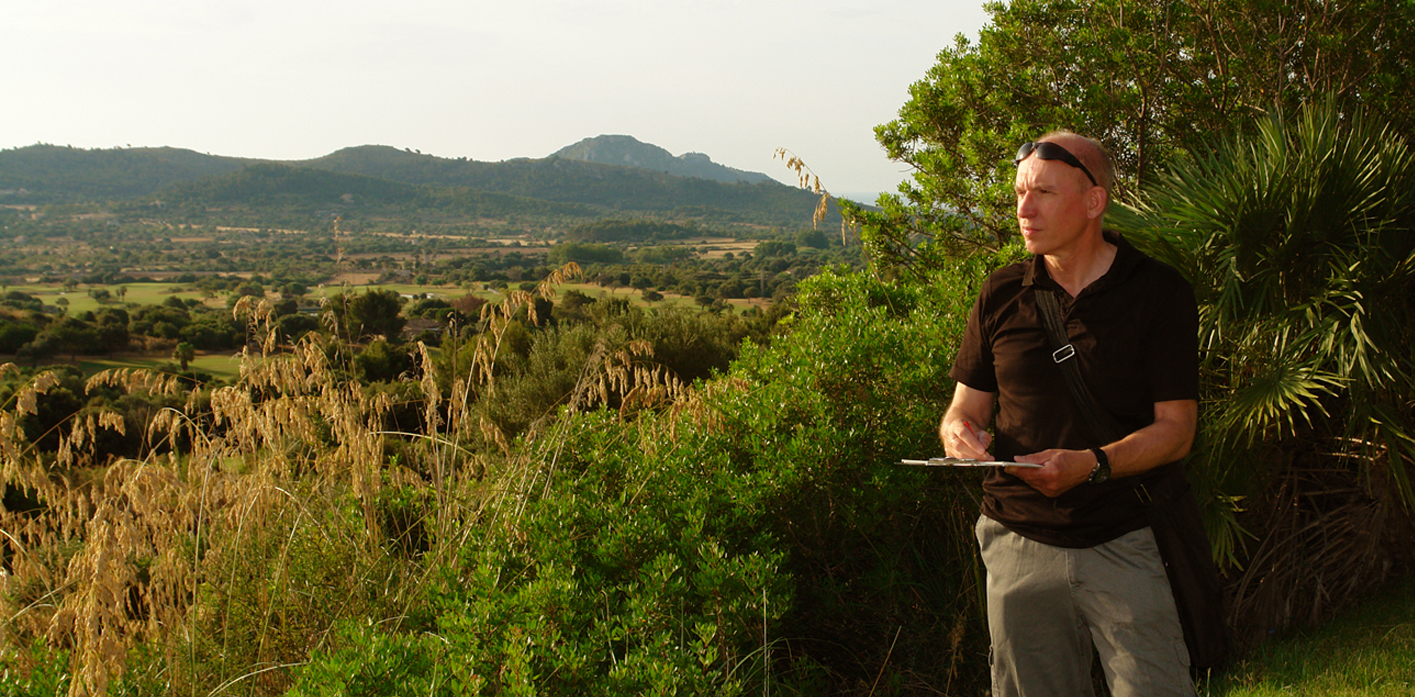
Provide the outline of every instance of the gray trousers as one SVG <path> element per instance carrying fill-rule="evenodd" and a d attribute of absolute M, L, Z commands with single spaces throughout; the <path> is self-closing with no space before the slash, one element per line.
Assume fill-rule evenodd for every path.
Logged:
<path fill-rule="evenodd" d="M 1195 696 L 1195 688 L 1189 673 L 1189 660 L 1170 587 L 1151 529 L 1143 528 L 1096 547 L 1077 549 L 1054 547 L 1019 536 L 985 515 L 977 523 L 976 532 L 987 573 L 987 595 L 994 697 L 1088 697 L 1093 695 L 1091 672 L 1093 646 L 1098 651 L 1111 693 L 1116 697 Z"/>

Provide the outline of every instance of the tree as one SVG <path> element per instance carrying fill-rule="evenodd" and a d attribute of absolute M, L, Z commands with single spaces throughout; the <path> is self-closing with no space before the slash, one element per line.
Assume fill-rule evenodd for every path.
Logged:
<path fill-rule="evenodd" d="M 1021 0 L 987 5 L 993 23 L 983 28 L 975 45 L 962 35 L 938 56 L 938 63 L 914 86 L 897 119 L 876 128 L 876 136 L 891 158 L 914 167 L 913 181 L 901 187 L 901 195 L 881 196 L 879 212 L 845 204 L 846 213 L 859 223 L 862 241 L 876 264 L 903 271 L 938 254 L 1000 247 L 1016 234 L 1011 207 L 1012 155 L 1020 144 L 1053 128 L 1067 128 L 1098 138 L 1116 157 L 1120 198 L 1141 187 L 1178 154 L 1204 152 L 1215 133 L 1252 128 L 1253 116 L 1279 109 L 1290 111 L 1322 94 L 1333 94 L 1344 109 L 1365 105 L 1374 113 L 1391 114 L 1393 132 L 1408 135 L 1415 131 L 1415 119 L 1406 107 L 1415 95 L 1415 4 L 1394 0 L 1359 0 L 1355 2 L 1240 0 L 1226 2 L 1183 0 Z"/>
<path fill-rule="evenodd" d="M 33 348 L 32 357 L 36 358 L 51 357 L 55 354 L 68 353 L 72 360 L 80 354 L 95 355 L 105 352 L 103 340 L 97 329 L 87 322 L 76 318 L 67 318 L 55 323 L 38 335 L 28 346 Z"/>
<path fill-rule="evenodd" d="M 1298 618 L 1317 617 L 1324 606 L 1345 601 L 1382 579 L 1388 568 L 1386 538 L 1406 534 L 1392 530 L 1389 513 L 1404 502 L 1407 511 L 1415 507 L 1411 478 L 1415 456 L 1415 375 L 1410 360 L 1415 331 L 1415 150 L 1358 111 L 1345 113 L 1333 102 L 1307 108 L 1289 122 L 1278 115 L 1260 121 L 1253 136 L 1231 136 L 1211 152 L 1188 157 L 1158 179 L 1134 207 L 1117 211 L 1113 223 L 1148 251 L 1184 272 L 1193 282 L 1200 307 L 1201 389 L 1206 410 L 1191 467 L 1197 490 L 1244 500 L 1263 561 L 1248 564 L 1235 592 L 1236 625 L 1259 633 Z M 1235 519 L 1211 526 L 1217 552 L 1230 560 L 1244 561 Z"/>
<path fill-rule="evenodd" d="M 829 245 L 829 239 L 823 231 L 816 229 L 799 231 L 795 237 L 795 242 L 798 247 L 805 247 L 817 249 L 826 249 Z"/>
<path fill-rule="evenodd" d="M 402 298 L 395 290 L 370 290 L 362 294 L 342 294 L 334 299 L 330 306 L 340 329 L 340 335 L 347 341 L 358 343 L 368 338 L 381 336 L 390 341 L 397 341 L 407 319 L 401 316 Z"/>
<path fill-rule="evenodd" d="M 40 329 L 28 323 L 6 320 L 0 322 L 0 353 L 15 353 L 23 346 L 34 340 L 39 333 Z"/>
<path fill-rule="evenodd" d="M 760 241 L 756 246 L 754 252 L 757 257 L 762 257 L 781 256 L 794 254 L 797 250 L 796 243 L 782 240 Z"/>
<path fill-rule="evenodd" d="M 173 359 L 179 362 L 181 371 L 186 373 L 190 361 L 194 359 L 195 355 L 195 349 L 190 343 L 184 342 L 179 342 L 174 349 L 173 354 Z"/>
<path fill-rule="evenodd" d="M 355 357 L 354 362 L 362 380 L 367 383 L 380 382 L 395 382 L 405 373 L 413 368 L 413 361 L 405 344 L 400 347 L 382 339 L 372 341 Z"/>

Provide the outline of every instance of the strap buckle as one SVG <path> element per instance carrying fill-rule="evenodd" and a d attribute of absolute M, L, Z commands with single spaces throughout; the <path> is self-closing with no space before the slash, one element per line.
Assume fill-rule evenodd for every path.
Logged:
<path fill-rule="evenodd" d="M 1154 500 L 1151 494 L 1144 484 L 1140 484 L 1135 487 L 1134 491 L 1142 504 L 1147 505 L 1151 504 Z"/>
<path fill-rule="evenodd" d="M 1060 364 L 1075 356 L 1076 351 L 1073 345 L 1068 344 L 1053 352 L 1052 358 L 1055 363 Z"/>

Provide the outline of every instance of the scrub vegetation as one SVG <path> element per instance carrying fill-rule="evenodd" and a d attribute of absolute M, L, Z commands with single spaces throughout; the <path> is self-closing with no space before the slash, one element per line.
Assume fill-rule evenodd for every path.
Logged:
<path fill-rule="evenodd" d="M 1329 683 L 1312 672 L 1323 661 L 1404 643 L 1409 617 L 1313 629 L 1412 567 L 1410 462 L 1415 458 L 1415 201 L 1409 124 L 1376 118 L 1407 89 L 1409 3 L 1302 4 L 1307 23 L 1278 23 L 1264 2 L 1239 2 L 1232 22 L 1193 3 L 1099 1 L 998 4 L 980 42 L 949 48 L 879 139 L 895 157 L 919 168 L 913 182 L 874 210 L 843 203 L 853 237 L 685 214 L 580 214 L 581 200 L 553 208 L 360 181 L 400 229 L 310 213 L 314 199 L 231 199 L 228 210 L 260 223 L 237 231 L 206 204 L 179 207 L 193 219 L 153 225 L 130 200 L 93 219 L 73 200 L 9 210 L 9 262 L 110 296 L 61 310 L 26 287 L 4 300 L 13 324 L 46 321 L 16 347 L 54 341 L 0 368 L 0 569 L 0 693 L 22 695 L 984 694 L 988 649 L 973 531 L 980 496 L 978 474 L 893 464 L 937 452 L 935 425 L 952 392 L 947 372 L 976 292 L 987 272 L 1023 256 L 1006 223 L 1006 152 L 1053 126 L 1099 134 L 1119 153 L 1124 196 L 1109 218 L 1117 229 L 1191 278 L 1202 307 L 1202 428 L 1190 465 L 1224 574 L 1240 656 L 1228 673 L 1203 681 L 1205 694 L 1396 694 L 1410 683 L 1408 660 L 1353 664 Z M 174 246 L 126 249 L 174 272 L 161 303 L 131 304 L 116 294 L 126 264 L 116 232 L 146 230 Z M 169 351 L 170 367 L 85 372 L 50 360 L 89 353 L 78 341 L 118 342 L 121 335 Z M 221 182 L 184 189 L 194 200 L 273 177 L 312 197 L 347 189 L 349 180 L 236 164 Z M 226 379 L 191 369 L 209 337 L 238 358 Z M 479 170 L 405 155 L 399 166 L 424 178 Z M 413 287 L 362 289 L 326 281 L 359 270 Z M 461 231 L 474 202 L 512 206 Z M 561 176 L 579 166 L 526 163 L 519 171 Z M 1018 109 L 1032 95 L 1057 93 L 1057 103 Z M 1083 88 L 1098 75 L 1113 76 L 1113 90 Z M 666 304 L 649 293 L 695 298 L 692 305 Z M 280 215 L 319 225 L 279 228 Z M 1293 62 L 1270 74 L 1272 54 Z"/>

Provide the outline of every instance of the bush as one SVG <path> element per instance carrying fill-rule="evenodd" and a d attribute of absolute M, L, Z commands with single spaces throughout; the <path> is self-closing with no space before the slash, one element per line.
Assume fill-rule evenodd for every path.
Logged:
<path fill-rule="evenodd" d="M 387 669 L 432 690 L 435 676 L 459 665 L 495 693 L 526 694 L 754 693 L 765 689 L 800 694 L 846 691 L 879 679 L 882 691 L 939 688 L 965 693 L 983 687 L 986 650 L 972 532 L 977 513 L 975 476 L 898 467 L 893 462 L 936 450 L 934 425 L 948 398 L 946 371 L 973 295 L 972 279 L 941 278 L 930 287 L 901 287 L 833 271 L 806 282 L 792 332 L 767 348 L 746 344 L 728 372 L 707 380 L 675 410 L 644 412 L 622 401 L 618 410 L 567 415 L 538 438 L 524 440 L 488 468 L 489 498 L 479 498 L 480 519 L 503 521 L 459 534 L 457 563 L 436 595 L 436 642 L 406 635 L 359 638 L 349 650 L 312 662 L 308 676 L 350 674 L 363 654 L 385 644 L 400 659 Z M 579 327 L 537 344 L 531 363 L 551 344 L 590 352 L 591 329 Z"/>
<path fill-rule="evenodd" d="M 973 295 L 972 278 L 961 271 L 912 287 L 833 270 L 802 283 L 802 305 L 769 347 L 726 341 L 746 329 L 739 320 L 679 310 L 644 311 L 622 302 L 593 303 L 583 325 L 530 330 L 516 321 L 514 304 L 500 307 L 466 348 L 445 353 L 448 372 L 367 390 L 332 368 L 320 346 L 302 342 L 290 352 L 243 364 L 237 384 L 158 415 L 191 454 L 115 462 L 81 501 L 41 476 L 46 508 L 33 523 L 81 530 L 66 558 L 52 553 L 47 573 L 67 581 L 31 632 L 63 619 L 55 633 L 75 647 L 75 678 L 93 693 L 117 679 L 119 692 L 208 692 L 238 683 L 247 692 L 445 694 L 479 690 L 499 694 L 822 694 L 876 685 L 880 692 L 981 690 L 985 653 L 972 534 L 978 484 L 973 475 L 899 467 L 894 461 L 935 451 L 935 423 L 949 395 L 946 371 Z M 418 411 L 417 437 L 389 433 L 402 405 Z M 519 436 L 497 427 L 503 418 L 533 420 Z M 110 658 L 114 646 L 128 650 L 127 672 Z M 690 391 L 667 368 L 697 380 Z"/>

